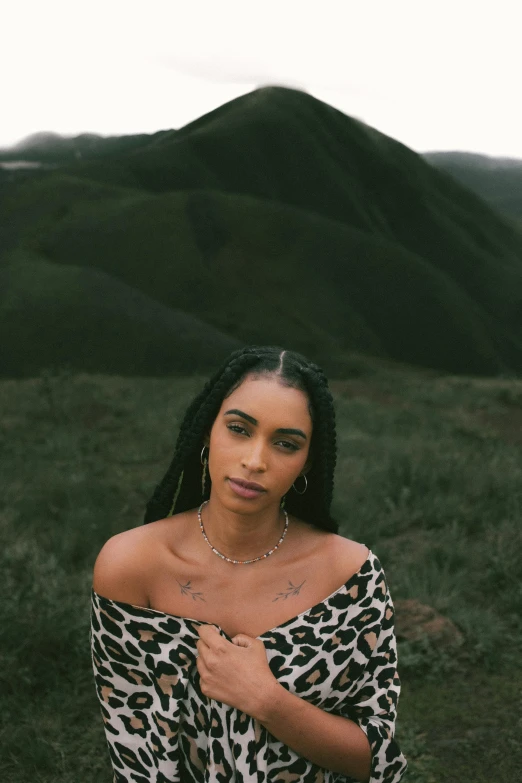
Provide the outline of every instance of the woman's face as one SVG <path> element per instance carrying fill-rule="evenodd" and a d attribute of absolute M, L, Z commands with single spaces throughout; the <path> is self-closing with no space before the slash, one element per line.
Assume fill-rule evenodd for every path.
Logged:
<path fill-rule="evenodd" d="M 312 422 L 308 408 L 308 398 L 304 392 L 282 385 L 275 376 L 264 375 L 256 376 L 249 375 L 223 402 L 210 433 L 209 446 L 209 471 L 212 482 L 212 495 L 217 495 L 224 506 L 239 513 L 257 512 L 271 505 L 279 504 L 283 495 L 288 491 L 297 477 L 306 470 L 312 432 Z"/>

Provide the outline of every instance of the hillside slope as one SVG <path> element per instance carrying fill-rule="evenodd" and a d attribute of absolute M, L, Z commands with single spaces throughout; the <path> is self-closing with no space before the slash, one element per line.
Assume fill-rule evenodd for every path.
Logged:
<path fill-rule="evenodd" d="M 0 269 L 0 376 L 35 376 L 44 368 L 66 366 L 70 369 L 124 375 L 169 375 L 209 370 L 215 363 L 240 346 L 240 342 L 222 333 L 191 315 L 166 307 L 135 289 L 98 270 L 67 265 L 58 265 L 19 254 Z"/>
<path fill-rule="evenodd" d="M 246 342 L 282 342 L 282 337 L 299 350 L 321 356 L 356 350 L 424 365 L 427 354 L 435 364 L 477 373 L 485 366 L 493 372 L 500 369 L 498 356 L 517 351 L 507 332 L 496 345 L 489 336 L 496 331 L 490 316 L 462 291 L 450 276 L 397 245 L 320 216 L 244 196 L 205 191 L 189 191 L 124 203 L 93 205 L 62 220 L 57 226 L 37 234 L 36 250 L 57 262 L 67 263 L 72 257 L 77 264 L 97 267 L 168 306 L 184 309 Z M 204 219 L 205 231 L 198 223 Z"/>

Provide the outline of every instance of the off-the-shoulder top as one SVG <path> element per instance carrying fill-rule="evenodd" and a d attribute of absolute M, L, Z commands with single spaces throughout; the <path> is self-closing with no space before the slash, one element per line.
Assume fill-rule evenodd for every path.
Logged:
<path fill-rule="evenodd" d="M 105 598 L 92 590 L 91 631 L 90 635 L 93 670 L 114 776 L 113 783 L 262 783 L 352 783 L 352 778 L 319 767 L 277 740 L 255 719 L 232 707 L 204 696 L 200 690 L 196 659 L 197 627 L 204 622 Z M 400 689 L 393 618 L 393 606 L 383 569 L 377 557 L 370 551 L 361 569 L 336 591 L 309 609 L 260 635 L 273 674 L 285 688 L 324 710 L 354 720 L 367 735 L 372 751 L 371 783 L 398 783 L 408 766 L 394 738 L 396 711 Z M 217 626 L 222 636 L 230 638 Z"/>

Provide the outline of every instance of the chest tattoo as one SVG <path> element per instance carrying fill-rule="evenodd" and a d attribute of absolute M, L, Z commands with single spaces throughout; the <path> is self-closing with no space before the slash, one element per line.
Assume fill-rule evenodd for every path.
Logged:
<path fill-rule="evenodd" d="M 187 581 L 185 585 L 176 580 L 180 586 L 182 596 L 191 596 L 194 601 L 198 601 L 197 600 L 205 602 L 205 598 L 203 597 L 203 593 L 195 591 L 193 587 L 191 587 L 191 580 Z"/>
<path fill-rule="evenodd" d="M 280 600 L 286 601 L 288 598 L 299 595 L 302 588 L 306 581 L 306 579 L 299 584 L 295 584 L 290 580 L 288 580 L 288 587 L 282 591 L 278 592 L 271 602 L 276 602 Z M 193 601 L 200 601 L 207 602 L 202 591 L 196 591 L 192 584 L 190 579 L 184 584 L 176 580 L 180 588 L 181 595 L 191 597 Z"/>
<path fill-rule="evenodd" d="M 299 595 L 301 589 L 306 581 L 306 579 L 298 585 L 294 585 L 289 579 L 288 583 L 288 587 L 284 591 L 278 592 L 272 602 L 275 602 L 279 600 L 286 600 L 290 597 Z"/>

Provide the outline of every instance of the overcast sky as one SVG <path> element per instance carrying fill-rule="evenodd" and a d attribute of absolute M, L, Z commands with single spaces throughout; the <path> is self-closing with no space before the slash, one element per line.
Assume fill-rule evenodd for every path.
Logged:
<path fill-rule="evenodd" d="M 438 0 L 363 0 L 139 0 L 4 0 L 0 12 L 0 93 L 1 99 L 0 146 L 6 146 L 36 131 L 49 130 L 69 135 L 87 131 L 109 135 L 177 128 L 233 98 L 264 84 L 276 84 L 299 87 L 419 151 L 455 149 L 522 158 L 521 76 L 522 72 L 522 4 L 517 0 Z"/>

